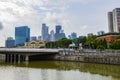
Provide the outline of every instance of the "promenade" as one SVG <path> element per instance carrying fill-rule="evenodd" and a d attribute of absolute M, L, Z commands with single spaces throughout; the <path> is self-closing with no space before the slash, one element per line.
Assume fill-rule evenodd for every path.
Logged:
<path fill-rule="evenodd" d="M 69 61 L 74 61 L 83 62 L 94 63 L 109 64 L 113 64 L 120 65 L 120 51 L 105 50 L 89 50 L 85 49 L 87 50 L 75 51 L 70 53 L 65 51 L 61 52 L 58 56 L 57 54 L 56 60 Z"/>

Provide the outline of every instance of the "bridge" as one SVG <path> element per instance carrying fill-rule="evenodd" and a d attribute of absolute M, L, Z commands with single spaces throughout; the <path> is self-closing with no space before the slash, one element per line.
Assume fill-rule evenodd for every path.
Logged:
<path fill-rule="evenodd" d="M 5 60 L 5 62 L 11 63 L 15 62 L 14 63 L 18 62 L 19 63 L 23 61 L 32 61 L 42 59 L 48 59 L 46 60 L 51 59 L 53 59 L 56 54 L 59 54 L 60 51 L 63 51 L 63 49 L 46 49 L 48 48 L 41 49 L 27 48 L 0 48 L 0 55 L 2 55 L 2 56 Z"/>

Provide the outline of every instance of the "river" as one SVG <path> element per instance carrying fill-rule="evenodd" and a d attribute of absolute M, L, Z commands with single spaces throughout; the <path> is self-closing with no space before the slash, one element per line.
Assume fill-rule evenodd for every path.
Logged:
<path fill-rule="evenodd" d="M 33 62 L 17 64 L 7 64 L 1 63 L 0 66 L 0 80 L 120 80 L 120 66 L 114 65 L 95 64 L 88 63 L 72 62 L 50 61 L 40 61 L 36 62 Z"/>

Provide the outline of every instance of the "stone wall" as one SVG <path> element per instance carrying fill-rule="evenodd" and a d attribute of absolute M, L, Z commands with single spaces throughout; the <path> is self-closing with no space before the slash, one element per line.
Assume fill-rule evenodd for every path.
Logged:
<path fill-rule="evenodd" d="M 82 51 L 76 52 L 77 51 L 73 52 L 68 52 L 64 51 L 57 55 L 56 54 L 55 60 L 70 61 L 75 61 L 93 63 L 109 64 L 113 64 L 120 65 L 120 53 L 118 52 L 111 52 L 101 51 L 97 51 L 93 50 L 92 52 L 92 49 L 89 53 L 87 49 L 87 52 L 84 51 L 80 52 Z"/>

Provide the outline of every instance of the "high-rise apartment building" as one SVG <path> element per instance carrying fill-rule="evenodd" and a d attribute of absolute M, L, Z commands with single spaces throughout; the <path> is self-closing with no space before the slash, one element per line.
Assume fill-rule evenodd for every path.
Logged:
<path fill-rule="evenodd" d="M 15 45 L 18 46 L 22 46 L 26 43 L 24 42 L 29 42 L 30 40 L 30 28 L 27 27 L 29 26 L 22 26 L 18 27 L 15 27 Z"/>
<path fill-rule="evenodd" d="M 113 11 L 113 20 L 114 32 L 120 32 L 120 8 L 115 8 Z"/>
<path fill-rule="evenodd" d="M 113 9 L 113 11 L 108 13 L 108 20 L 109 32 L 120 32 L 120 8 L 117 8 Z"/>
<path fill-rule="evenodd" d="M 109 32 L 114 32 L 113 27 L 113 13 L 112 12 L 108 12 L 108 24 Z"/>

